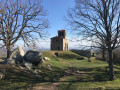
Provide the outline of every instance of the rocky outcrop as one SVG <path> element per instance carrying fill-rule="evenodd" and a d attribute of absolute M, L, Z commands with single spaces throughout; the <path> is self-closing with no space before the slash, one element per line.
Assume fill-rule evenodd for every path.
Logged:
<path fill-rule="evenodd" d="M 42 53 L 36 50 L 30 50 L 28 51 L 27 51 L 23 58 L 24 58 L 24 60 L 33 64 L 36 66 L 40 64 L 42 61 Z"/>
<path fill-rule="evenodd" d="M 5 59 L 2 63 L 3 64 L 9 64 L 14 65 L 12 64 L 22 63 L 23 61 L 23 57 L 25 54 L 25 52 L 22 46 L 21 48 L 19 45 L 19 47 L 12 51 L 9 58 Z"/>
<path fill-rule="evenodd" d="M 25 53 L 24 49 L 21 47 L 16 48 L 14 51 L 13 50 L 9 58 L 4 60 L 4 62 L 1 58 L 0 61 L 0 63 L 3 64 L 10 64 L 14 66 L 16 66 L 22 69 L 32 70 L 33 69 L 33 65 L 37 66 L 39 66 L 37 65 L 42 66 L 43 61 L 42 58 L 42 53 L 36 50 L 30 50 Z M 45 60 L 49 60 L 49 58 L 45 58 Z M 38 73 L 38 71 L 35 71 L 35 73 Z"/>
<path fill-rule="evenodd" d="M 23 57 L 25 54 L 25 52 L 22 46 L 21 48 L 19 45 L 19 47 L 12 51 L 12 52 L 9 59 L 12 60 L 13 60 L 17 63 L 18 62 L 23 62 Z"/>

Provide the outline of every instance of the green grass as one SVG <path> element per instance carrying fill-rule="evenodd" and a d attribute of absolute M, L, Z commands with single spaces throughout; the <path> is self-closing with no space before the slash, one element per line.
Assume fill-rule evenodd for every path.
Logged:
<path fill-rule="evenodd" d="M 49 62 L 44 62 L 44 66 L 48 65 L 48 64 L 52 65 L 52 67 L 60 68 L 63 69 L 67 69 L 69 65 L 62 62 L 60 62 L 60 60 L 55 56 L 55 52 L 53 51 L 46 51 L 44 52 L 43 53 L 43 57 L 47 57 L 51 59 L 50 60 Z"/>
<path fill-rule="evenodd" d="M 63 51 L 65 52 L 61 51 L 55 51 L 58 53 L 58 57 L 63 59 L 66 60 L 77 59 L 77 57 L 83 57 L 79 55 L 70 51 Z"/>
<path fill-rule="evenodd" d="M 83 57 L 70 51 L 64 51 L 66 52 L 58 51 L 47 51 L 43 52 L 43 57 L 47 57 L 50 58 L 50 61 L 45 61 L 42 67 L 36 67 L 41 70 L 40 76 L 39 77 L 31 74 L 31 72 L 22 70 L 23 71 L 16 69 L 18 68 L 13 67 L 7 68 L 6 66 L 6 75 L 4 79 L 2 80 L 0 80 L 0 89 L 7 90 L 25 90 L 31 87 L 35 87 L 33 86 L 37 84 L 43 85 L 41 84 L 44 83 L 48 85 L 50 85 L 53 83 L 57 83 L 58 90 L 120 90 L 120 65 L 118 64 L 114 65 L 115 76 L 116 80 L 112 81 L 109 81 L 108 63 L 106 62 L 101 61 L 97 60 L 96 61 L 94 57 L 90 58 L 92 59 L 92 62 L 88 62 L 88 59 L 86 58 L 83 60 L 77 60 L 77 57 Z M 52 68 L 52 70 L 49 70 L 45 67 L 49 64 L 50 64 Z M 57 52 L 58 53 L 58 57 L 54 54 Z"/>
<path fill-rule="evenodd" d="M 120 82 L 119 84 L 120 80 L 114 80 L 116 81 L 111 81 L 97 82 L 76 82 L 64 83 L 59 86 L 59 90 L 120 90 L 120 84 L 119 86 Z"/>

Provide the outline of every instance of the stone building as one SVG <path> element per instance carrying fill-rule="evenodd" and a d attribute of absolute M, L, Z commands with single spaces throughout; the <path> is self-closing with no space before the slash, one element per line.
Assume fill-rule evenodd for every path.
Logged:
<path fill-rule="evenodd" d="M 58 30 L 58 36 L 51 38 L 51 50 L 55 50 L 68 51 L 69 49 L 68 48 L 68 44 L 66 35 L 66 31 L 64 30 Z"/>

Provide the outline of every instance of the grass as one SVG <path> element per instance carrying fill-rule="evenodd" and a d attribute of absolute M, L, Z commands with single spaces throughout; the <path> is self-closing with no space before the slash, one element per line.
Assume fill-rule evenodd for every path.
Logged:
<path fill-rule="evenodd" d="M 67 73 L 63 73 L 67 76 L 62 78 L 66 78 L 60 83 L 58 87 L 59 87 L 59 90 L 68 90 L 66 89 L 71 90 L 96 90 L 111 89 L 109 90 L 117 89 L 119 90 L 120 88 L 120 75 L 119 77 L 120 73 L 119 74 L 120 70 L 120 66 L 118 65 L 114 65 L 115 74 L 116 80 L 114 81 L 109 81 L 108 64 L 107 62 L 99 61 L 100 60 L 95 60 L 95 58 L 94 57 L 90 58 L 92 59 L 92 62 L 88 62 L 87 58 L 84 60 L 79 60 L 75 59 L 78 57 L 82 57 L 80 56 L 79 55 L 69 51 L 65 52 L 57 51 L 49 51 L 46 53 L 56 53 L 56 52 L 58 53 L 58 57 L 62 59 L 66 62 L 68 62 L 72 64 L 72 65 L 71 69 L 70 67 L 66 65 L 66 68 L 63 69 L 69 70 L 70 68 L 71 72 L 69 74 Z M 49 54 L 46 55 L 48 55 L 47 57 L 51 58 L 54 56 L 49 56 Z M 58 67 L 62 67 L 60 63 L 60 64 L 56 66 Z M 61 61 L 57 61 L 59 62 Z"/>
<path fill-rule="evenodd" d="M 114 65 L 114 68 L 116 80 L 112 81 L 109 81 L 108 63 L 106 62 L 101 61 L 97 60 L 96 61 L 94 57 L 90 58 L 92 59 L 92 62 L 88 62 L 87 58 L 86 58 L 82 60 L 77 60 L 77 57 L 83 57 L 79 55 L 69 51 L 64 52 L 60 51 L 47 51 L 43 52 L 43 57 L 48 57 L 52 60 L 48 61 L 45 61 L 42 67 L 38 68 L 39 69 L 41 70 L 40 75 L 41 76 L 38 76 L 32 75 L 30 71 L 19 70 L 15 67 L 13 67 L 11 66 L 10 68 L 6 66 L 6 75 L 4 79 L 0 81 L 0 89 L 7 90 L 7 89 L 12 90 L 25 90 L 31 88 L 35 88 L 35 84 L 40 84 L 36 87 L 39 87 L 39 89 L 41 84 L 42 86 L 47 88 L 46 90 L 48 90 L 48 88 L 47 87 L 51 85 L 53 85 L 52 87 L 56 86 L 58 89 L 59 90 L 120 90 L 120 65 L 118 64 Z M 50 66 L 51 64 L 52 70 L 49 70 L 45 67 L 49 64 Z M 58 55 L 57 57 L 55 54 L 56 52 Z M 57 84 L 55 85 L 53 84 Z M 49 85 L 47 86 L 45 85 Z"/>
<path fill-rule="evenodd" d="M 49 64 L 53 67 L 59 68 L 62 69 L 68 69 L 66 68 L 70 65 L 67 64 L 67 65 L 64 63 L 59 61 L 59 59 L 55 56 L 55 52 L 53 51 L 46 51 L 44 52 L 43 53 L 43 57 L 47 57 L 51 59 L 50 60 L 49 62 L 44 62 L 44 66 L 48 65 Z"/>

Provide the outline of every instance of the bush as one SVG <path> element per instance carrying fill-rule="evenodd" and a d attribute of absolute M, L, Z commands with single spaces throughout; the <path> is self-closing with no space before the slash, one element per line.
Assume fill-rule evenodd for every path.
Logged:
<path fill-rule="evenodd" d="M 113 61 L 119 63 L 120 63 L 120 49 L 115 49 L 113 52 Z M 95 58 L 97 59 L 95 60 L 101 60 L 102 61 L 103 60 L 102 55 L 103 54 L 99 52 L 100 53 L 97 53 Z M 108 55 L 106 51 L 105 56 L 105 61 L 108 61 Z"/>
<path fill-rule="evenodd" d="M 113 52 L 113 61 L 119 63 L 120 63 L 120 49 L 115 49 Z"/>
<path fill-rule="evenodd" d="M 100 60 L 103 61 L 102 53 L 100 52 L 96 54 L 95 58 L 96 60 Z M 108 56 L 106 51 L 105 54 L 105 61 L 108 61 Z"/>
<path fill-rule="evenodd" d="M 84 60 L 84 57 L 77 57 L 77 60 Z"/>

